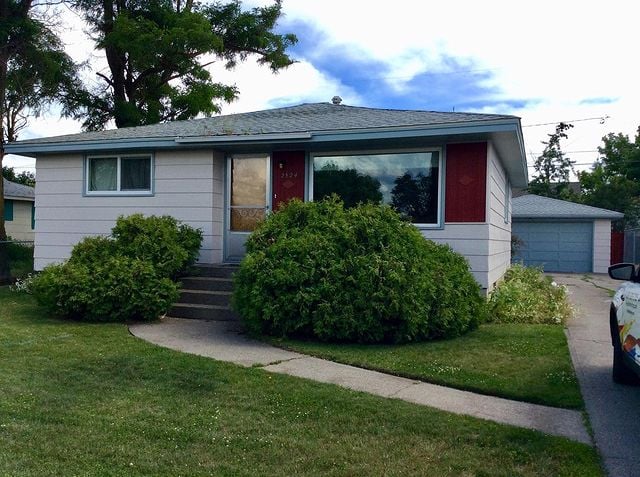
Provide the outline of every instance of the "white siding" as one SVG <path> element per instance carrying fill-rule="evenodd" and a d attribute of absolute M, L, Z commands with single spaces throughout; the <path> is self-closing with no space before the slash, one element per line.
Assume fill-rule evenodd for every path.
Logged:
<path fill-rule="evenodd" d="M 107 197 L 83 197 L 83 155 L 37 158 L 36 165 L 38 176 L 36 202 L 35 268 L 39 270 L 48 264 L 68 258 L 73 245 L 87 235 L 108 235 L 118 216 L 139 213 L 147 215 L 171 215 L 180 220 L 203 231 L 203 243 L 199 259 L 203 263 L 221 262 L 222 244 L 222 199 L 223 195 L 222 176 L 224 162 L 222 153 L 204 151 L 159 152 L 155 153 L 155 194 L 150 197 L 115 196 Z"/>
<path fill-rule="evenodd" d="M 473 275 L 483 288 L 487 288 L 487 259 L 488 229 L 487 224 L 481 223 L 449 223 L 441 230 L 433 230 L 425 229 L 421 230 L 423 236 L 438 243 L 447 244 L 455 251 L 463 255 L 469 262 Z"/>
<path fill-rule="evenodd" d="M 32 223 L 32 207 L 33 201 L 11 199 L 13 203 L 13 220 L 5 222 L 6 234 L 15 240 L 24 241 L 34 241 L 34 232 L 31 227 Z"/>
<path fill-rule="evenodd" d="M 594 220 L 593 243 L 593 273 L 607 273 L 608 267 L 610 265 L 611 241 L 611 220 L 600 219 L 602 220 Z"/>
<path fill-rule="evenodd" d="M 510 266 L 511 234 L 511 188 L 506 176 L 506 172 L 494 147 L 489 142 L 488 147 L 488 187 L 487 191 L 488 201 L 488 219 L 489 233 L 487 263 L 488 274 L 487 278 L 488 288 L 493 288 L 495 282 L 499 280 Z"/>

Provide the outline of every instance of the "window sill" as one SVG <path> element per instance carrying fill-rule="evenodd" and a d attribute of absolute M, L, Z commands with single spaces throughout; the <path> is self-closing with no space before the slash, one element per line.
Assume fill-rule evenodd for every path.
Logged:
<path fill-rule="evenodd" d="M 150 197 L 155 195 L 152 191 L 143 191 L 137 192 L 133 191 L 113 192 L 108 192 L 85 192 L 82 196 L 89 197 Z"/>

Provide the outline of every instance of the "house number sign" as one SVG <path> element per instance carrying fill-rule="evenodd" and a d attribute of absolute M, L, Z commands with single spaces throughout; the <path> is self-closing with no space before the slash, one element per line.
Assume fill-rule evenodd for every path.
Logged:
<path fill-rule="evenodd" d="M 288 179 L 297 178 L 298 174 L 297 172 L 288 171 L 284 171 L 282 172 L 281 173 L 281 178 L 284 179 Z"/>

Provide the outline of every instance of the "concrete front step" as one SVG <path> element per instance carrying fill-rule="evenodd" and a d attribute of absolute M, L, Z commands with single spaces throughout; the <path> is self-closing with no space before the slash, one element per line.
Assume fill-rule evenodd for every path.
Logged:
<path fill-rule="evenodd" d="M 227 278 L 199 276 L 191 276 L 189 277 L 184 277 L 179 280 L 182 286 L 182 289 L 195 290 L 211 290 L 232 292 L 233 284 L 232 280 Z"/>
<path fill-rule="evenodd" d="M 197 265 L 193 267 L 194 274 L 201 277 L 205 277 L 224 278 L 231 279 L 233 274 L 239 269 L 237 265 L 222 265 Z"/>
<path fill-rule="evenodd" d="M 168 317 L 205 320 L 222 321 L 237 321 L 238 319 L 237 315 L 228 307 L 217 305 L 210 305 L 183 303 L 175 303 L 167 314 Z"/>
<path fill-rule="evenodd" d="M 180 290 L 180 303 L 197 304 L 212 305 L 216 305 L 228 307 L 230 304 L 231 292 L 227 291 L 207 290 L 193 290 L 184 288 Z"/>
<path fill-rule="evenodd" d="M 187 276 L 180 279 L 181 286 L 179 302 L 173 305 L 167 316 L 177 318 L 223 321 L 235 321 L 239 318 L 230 308 L 230 301 L 233 287 L 232 274 L 239 268 L 234 265 L 224 265 L 198 265 L 192 268 L 192 276 Z"/>

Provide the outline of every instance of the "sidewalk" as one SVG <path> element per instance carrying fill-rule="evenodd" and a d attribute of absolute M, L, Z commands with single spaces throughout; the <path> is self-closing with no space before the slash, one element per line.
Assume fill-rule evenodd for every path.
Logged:
<path fill-rule="evenodd" d="M 166 318 L 157 323 L 132 325 L 129 329 L 134 336 L 158 345 L 179 351 L 203 356 L 247 367 L 258 366 L 269 372 L 280 373 L 335 385 L 384 397 L 397 399 L 454 413 L 467 415 L 504 424 L 533 429 L 549 434 L 564 437 L 591 445 L 592 441 L 584 425 L 582 415 L 579 411 L 556 408 L 492 397 L 431 384 L 337 363 L 283 350 L 248 338 L 240 332 L 239 324 L 233 322 L 205 321 Z"/>

